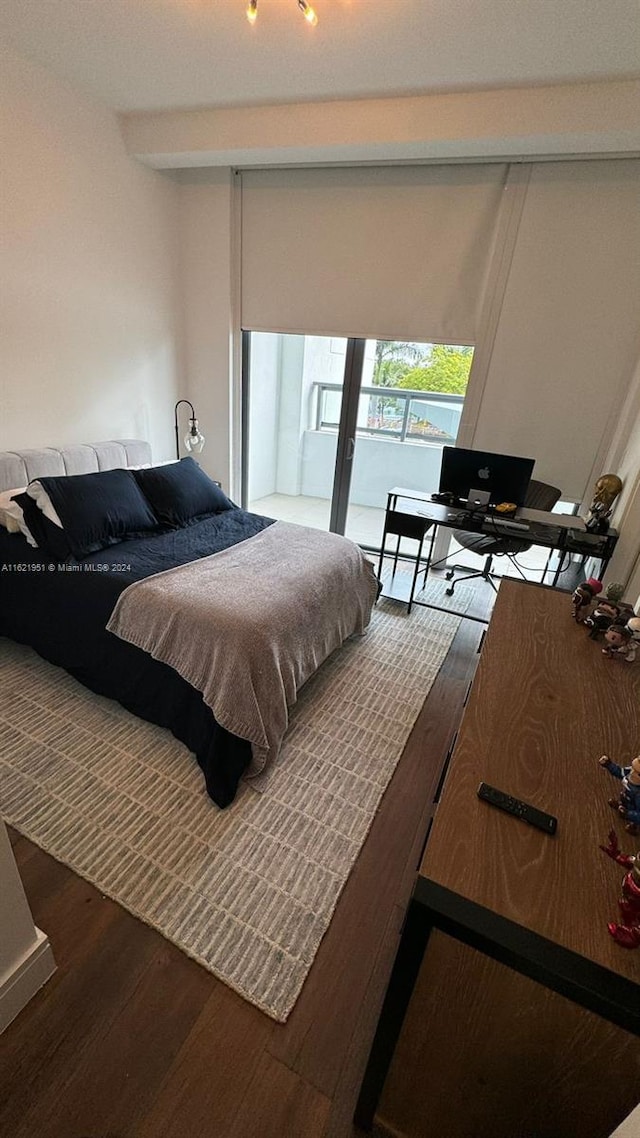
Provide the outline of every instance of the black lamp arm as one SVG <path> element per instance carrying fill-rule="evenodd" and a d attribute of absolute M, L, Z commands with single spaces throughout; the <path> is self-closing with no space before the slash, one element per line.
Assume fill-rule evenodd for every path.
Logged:
<path fill-rule="evenodd" d="M 174 411 L 175 438 L 176 442 L 176 457 L 180 459 L 179 431 L 178 420 L 178 409 L 181 404 L 185 404 L 189 406 L 191 413 L 191 421 L 196 419 L 194 408 L 191 402 L 185 399 L 181 399 L 175 404 Z"/>

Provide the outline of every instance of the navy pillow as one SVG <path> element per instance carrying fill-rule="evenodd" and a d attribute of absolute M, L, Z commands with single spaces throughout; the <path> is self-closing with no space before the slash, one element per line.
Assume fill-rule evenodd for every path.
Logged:
<path fill-rule="evenodd" d="M 47 556 L 53 558 L 59 562 L 66 562 L 72 555 L 70 545 L 64 531 L 43 514 L 33 498 L 27 492 L 12 496 L 12 501 L 16 502 L 22 509 L 25 522 L 39 549 Z"/>
<path fill-rule="evenodd" d="M 160 523 L 174 527 L 180 527 L 201 516 L 215 514 L 234 508 L 234 504 L 228 499 L 221 489 L 199 466 L 190 456 L 178 462 L 134 471 L 133 474 Z"/>
<path fill-rule="evenodd" d="M 122 468 L 88 474 L 56 477 L 43 477 L 38 480 L 47 492 L 60 520 L 73 557 L 79 558 L 121 541 L 129 536 L 157 528 L 157 521 L 131 472 Z"/>

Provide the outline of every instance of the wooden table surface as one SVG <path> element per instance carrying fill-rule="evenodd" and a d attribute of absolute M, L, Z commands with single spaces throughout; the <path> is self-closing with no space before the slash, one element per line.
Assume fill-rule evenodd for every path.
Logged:
<path fill-rule="evenodd" d="M 603 753 L 624 766 L 640 751 L 640 664 L 603 657 L 601 641 L 590 640 L 587 629 L 572 620 L 570 595 L 522 582 L 503 580 L 419 874 L 627 978 L 640 982 L 640 952 L 623 949 L 609 937 L 607 922 L 618 918 L 617 901 L 624 870 L 598 849 L 614 827 L 622 850 L 631 854 L 640 849 L 640 838 L 629 835 L 607 799 L 619 793 L 621 784 L 597 763 Z M 557 835 L 549 836 L 477 799 L 476 790 L 483 780 L 558 817 Z"/>

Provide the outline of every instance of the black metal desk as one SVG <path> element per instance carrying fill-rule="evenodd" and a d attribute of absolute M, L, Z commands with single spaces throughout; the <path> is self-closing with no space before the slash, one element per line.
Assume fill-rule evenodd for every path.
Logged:
<path fill-rule="evenodd" d="M 604 534 L 593 534 L 587 530 L 584 520 L 577 516 L 552 513 L 523 507 L 517 511 L 514 520 L 526 523 L 530 529 L 509 531 L 499 528 L 500 515 L 494 513 L 474 512 L 433 502 L 430 494 L 401 487 L 394 487 L 388 493 L 378 573 L 381 577 L 387 535 L 397 535 L 392 574 L 396 571 L 402 536 L 418 541 L 408 607 L 410 613 L 413 604 L 425 605 L 424 601 L 415 600 L 415 591 L 419 573 L 424 572 L 426 579 L 431 562 L 436 532 L 439 526 L 474 533 L 520 540 L 549 550 L 549 558 L 554 551 L 559 554 L 558 564 L 553 572 L 551 586 L 556 588 L 567 556 L 574 552 L 585 558 L 592 557 L 600 561 L 600 573 L 604 574 L 614 551 L 618 538 L 618 532 L 611 528 Z M 426 559 L 421 565 L 425 538 L 430 530 L 431 536 Z M 549 559 L 543 573 L 543 583 L 549 569 Z"/>

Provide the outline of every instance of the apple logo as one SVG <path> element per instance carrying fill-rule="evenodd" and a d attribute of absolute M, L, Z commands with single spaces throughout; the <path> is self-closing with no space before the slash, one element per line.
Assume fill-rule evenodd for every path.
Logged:
<path fill-rule="evenodd" d="M 485 466 L 478 471 L 478 476 L 482 479 L 487 480 L 490 476 L 490 472 L 489 468 Z"/>

